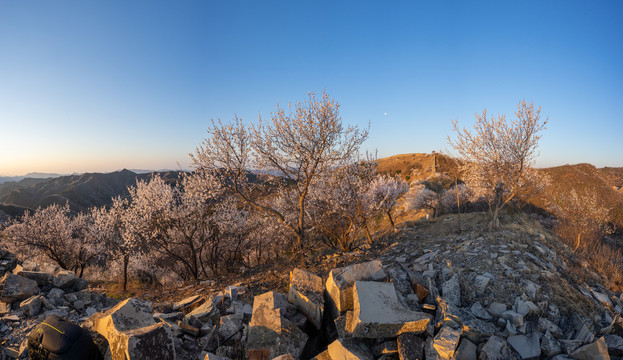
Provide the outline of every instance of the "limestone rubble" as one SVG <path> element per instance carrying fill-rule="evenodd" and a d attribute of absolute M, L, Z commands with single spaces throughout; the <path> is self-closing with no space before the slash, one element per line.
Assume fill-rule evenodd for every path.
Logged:
<path fill-rule="evenodd" d="M 389 245 L 377 259 L 333 268 L 326 279 L 307 268 L 292 269 L 287 294 L 271 291 L 257 295 L 239 284 L 194 294 L 158 305 L 134 298 L 118 301 L 85 287 L 85 282 L 69 271 L 54 267 L 19 261 L 10 254 L 0 252 L 0 258 L 10 259 L 1 266 L 0 336 L 4 339 L 1 357 L 27 359 L 27 352 L 24 341 L 31 330 L 48 315 L 56 314 L 88 328 L 107 359 L 273 359 L 423 359 L 607 359 L 623 357 L 623 298 L 620 293 L 612 293 L 598 281 L 568 285 L 563 276 L 568 263 L 542 236 L 536 235 L 528 241 L 495 241 L 471 234 L 449 236 L 425 247 L 417 243 L 399 242 Z"/>

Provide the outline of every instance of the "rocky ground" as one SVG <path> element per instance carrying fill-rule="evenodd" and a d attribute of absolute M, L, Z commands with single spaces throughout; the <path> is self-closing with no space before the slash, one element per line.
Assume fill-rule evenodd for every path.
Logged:
<path fill-rule="evenodd" d="M 49 266 L 30 263 L 5 252 L 0 253 L 0 276 L 3 271 L 0 310 L 0 332 L 4 357 L 27 358 L 25 339 L 34 327 L 51 314 L 60 315 L 88 329 L 107 358 L 123 359 L 125 352 L 133 358 L 218 359 L 271 359 L 278 356 L 326 359 L 602 359 L 623 357 L 623 294 L 609 291 L 608 278 L 592 272 L 563 244 L 530 218 L 506 220 L 506 225 L 490 235 L 478 216 L 463 216 L 459 234 L 457 218 L 449 216 L 433 222 L 404 223 L 397 231 L 389 231 L 378 237 L 376 243 L 345 254 L 328 252 L 317 254 L 297 266 L 283 264 L 245 274 L 228 286 L 211 283 L 161 291 L 148 301 L 132 297 L 121 302 L 110 298 L 70 272 Z"/>

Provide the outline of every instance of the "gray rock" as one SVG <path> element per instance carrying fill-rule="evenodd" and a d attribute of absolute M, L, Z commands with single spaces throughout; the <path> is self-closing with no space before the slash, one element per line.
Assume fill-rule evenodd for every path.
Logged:
<path fill-rule="evenodd" d="M 615 335 L 605 335 L 604 337 L 607 345 L 608 347 L 608 351 L 611 356 L 623 356 L 623 338 L 619 336 Z"/>
<path fill-rule="evenodd" d="M 538 321 L 538 330 L 544 333 L 549 330 L 551 334 L 556 338 L 562 338 L 564 335 L 562 329 L 548 319 L 541 317 Z"/>
<path fill-rule="evenodd" d="M 27 299 L 30 297 L 39 293 L 39 288 L 37 282 L 33 280 L 17 275 L 10 273 L 6 273 L 0 280 L 0 284 L 5 285 L 0 296 L 0 301 L 10 303 L 22 301 Z"/>
<path fill-rule="evenodd" d="M 507 344 L 506 340 L 497 336 L 491 336 L 482 348 L 479 356 L 479 360 L 504 360 L 513 359 L 513 355 L 510 349 Z"/>
<path fill-rule="evenodd" d="M 506 304 L 499 303 L 495 302 L 493 302 L 488 306 L 487 311 L 492 315 L 497 317 L 501 317 L 502 313 L 503 313 L 508 310 Z"/>
<path fill-rule="evenodd" d="M 521 360 L 538 359 L 540 356 L 541 352 L 538 334 L 534 333 L 529 336 L 523 335 L 510 336 L 507 340 L 510 345 L 520 356 Z"/>
<path fill-rule="evenodd" d="M 597 301 L 610 308 L 614 307 L 611 301 L 608 296 L 604 294 L 591 289 L 591 292 L 593 296 Z"/>
<path fill-rule="evenodd" d="M 470 309 L 473 315 L 481 319 L 486 320 L 491 320 L 492 318 L 488 311 L 484 309 L 480 303 L 481 302 L 475 302 L 471 307 Z"/>
<path fill-rule="evenodd" d="M 441 293 L 445 300 L 452 304 L 456 306 L 461 306 L 461 293 L 459 281 L 458 274 L 454 274 L 452 277 L 441 285 Z"/>
<path fill-rule="evenodd" d="M 324 309 L 324 295 L 323 297 L 324 288 L 322 280 L 319 276 L 301 269 L 295 268 L 290 274 L 290 285 L 288 295 L 288 301 L 296 306 L 299 311 L 306 316 L 309 320 L 317 329 L 321 328 Z"/>
<path fill-rule="evenodd" d="M 155 323 L 150 303 L 134 298 L 130 298 L 121 302 L 104 313 L 98 313 L 92 316 L 93 329 L 106 338 L 110 346 L 112 360 L 135 359 L 157 358 L 162 359 L 176 359 L 174 341 L 170 326 L 164 322 Z"/>
<path fill-rule="evenodd" d="M 459 346 L 456 352 L 456 360 L 477 360 L 477 346 L 473 343 L 467 339 L 463 338 L 460 342 Z"/>
<path fill-rule="evenodd" d="M 473 286 L 477 289 L 476 290 L 478 291 L 483 294 L 491 279 L 489 277 L 481 275 L 479 275 L 474 278 Z"/>
<path fill-rule="evenodd" d="M 518 297 L 517 297 L 515 301 L 513 306 L 513 310 L 517 313 L 523 316 L 526 316 L 531 311 L 531 307 L 525 302 Z"/>
<path fill-rule="evenodd" d="M 467 338 L 471 341 L 475 343 L 483 342 L 491 336 L 496 334 L 497 330 L 496 326 L 492 323 L 488 321 L 483 320 L 476 318 L 467 318 L 463 317 L 463 332 L 462 336 Z"/>
<path fill-rule="evenodd" d="M 502 318 L 507 320 L 511 322 L 515 327 L 521 327 L 524 323 L 523 316 L 511 310 L 506 310 L 508 311 L 503 312 L 501 316 Z"/>
<path fill-rule="evenodd" d="M 443 359 L 441 357 L 433 346 L 433 339 L 432 337 L 428 337 L 425 342 L 424 349 L 424 358 L 427 360 L 439 360 Z"/>
<path fill-rule="evenodd" d="M 517 329 L 510 320 L 506 320 L 506 324 L 504 329 L 503 334 L 506 337 L 508 337 L 517 335 Z"/>
<path fill-rule="evenodd" d="M 573 352 L 570 356 L 575 359 L 584 360 L 609 360 L 608 347 L 603 336 L 596 341 L 590 344 L 582 346 Z"/>
<path fill-rule="evenodd" d="M 185 322 L 190 323 L 197 321 L 202 322 L 206 322 L 209 320 L 215 323 L 221 315 L 217 306 L 218 300 L 216 296 L 212 298 L 207 300 L 201 304 L 185 315 Z"/>
<path fill-rule="evenodd" d="M 290 354 L 298 359 L 308 339 L 307 335 L 294 324 L 285 317 L 282 312 L 287 305 L 286 301 L 284 305 L 285 295 L 273 292 L 268 292 L 254 297 L 253 314 L 249 326 L 248 337 L 246 345 L 248 359 L 271 359 L 277 356 L 285 354 Z"/>
<path fill-rule="evenodd" d="M 462 331 L 448 326 L 443 326 L 433 340 L 433 346 L 439 356 L 443 359 L 452 359 L 455 351 L 459 343 L 460 337 Z"/>
<path fill-rule="evenodd" d="M 570 354 L 582 345 L 582 342 L 577 340 L 571 340 L 562 339 L 558 340 L 560 345 L 563 352 L 567 354 Z"/>
<path fill-rule="evenodd" d="M 587 324 L 582 324 L 582 325 L 576 332 L 574 336 L 574 340 L 578 340 L 582 342 L 582 344 L 586 344 L 591 343 L 593 342 L 595 338 L 594 334 L 590 331 L 586 325 Z"/>
<path fill-rule="evenodd" d="M 52 275 L 46 272 L 21 270 L 22 271 L 14 271 L 14 274 L 22 276 L 36 281 L 39 286 L 44 286 L 52 283 L 53 277 Z"/>
<path fill-rule="evenodd" d="M 407 272 L 398 264 L 395 265 L 386 269 L 391 281 L 398 292 L 405 296 L 413 293 L 413 287 L 411 281 Z"/>
<path fill-rule="evenodd" d="M 387 354 L 398 354 L 399 349 L 398 345 L 398 341 L 408 342 L 410 339 L 403 338 L 403 340 L 391 340 L 385 341 L 379 344 L 372 347 L 371 349 L 373 356 L 378 357 Z M 416 336 L 412 334 L 405 333 L 405 335 Z"/>
<path fill-rule="evenodd" d="M 551 304 L 548 306 L 547 313 L 547 318 L 553 322 L 555 324 L 559 324 L 561 319 L 561 317 L 560 312 L 558 308 L 555 304 Z"/>
<path fill-rule="evenodd" d="M 337 339 L 328 346 L 328 351 L 331 359 L 360 360 L 373 360 L 374 358 L 370 352 L 364 344 L 360 340 L 354 339 Z"/>
<path fill-rule="evenodd" d="M 52 284 L 55 287 L 62 288 L 60 289 L 66 290 L 70 289 L 78 282 L 78 278 L 76 276 L 72 271 L 66 270 L 61 269 L 56 271 L 51 275 L 53 275 Z"/>
<path fill-rule="evenodd" d="M 378 338 L 394 337 L 406 332 L 423 333 L 430 320 L 430 315 L 413 311 L 401 305 L 398 301 L 395 289 L 392 283 L 357 281 L 354 287 L 354 309 L 351 319 L 347 319 L 346 330 L 355 337 Z"/>
<path fill-rule="evenodd" d="M 242 314 L 233 314 L 231 315 L 224 316 L 219 319 L 219 326 L 218 330 L 223 340 L 225 341 L 231 338 L 242 328 L 243 318 Z"/>
<path fill-rule="evenodd" d="M 558 342 L 552 335 L 548 329 L 541 339 L 541 351 L 547 356 L 553 356 L 561 353 L 561 348 Z"/>
<path fill-rule="evenodd" d="M 347 267 L 332 269 L 326 282 L 326 290 L 332 302 L 331 306 L 335 306 L 334 313 L 337 316 L 340 312 L 348 310 L 353 308 L 353 287 L 356 281 L 384 281 L 388 278 L 383 270 L 383 266 L 379 260 L 375 260 L 369 262 L 347 266 Z"/>
<path fill-rule="evenodd" d="M 420 360 L 423 358 L 425 341 L 420 337 L 414 334 L 410 333 L 404 333 L 399 336 L 397 340 L 397 344 L 398 352 L 400 360 Z"/>
<path fill-rule="evenodd" d="M 20 303 L 20 309 L 25 313 L 23 314 L 29 317 L 33 317 L 39 314 L 41 310 L 43 296 L 38 295 L 28 298 L 30 299 L 25 300 Z"/>
<path fill-rule="evenodd" d="M 541 287 L 532 282 L 528 280 L 526 280 L 526 285 L 525 289 L 524 289 L 527 295 L 530 299 L 535 299 L 536 297 L 536 291 Z"/>
<path fill-rule="evenodd" d="M 65 293 L 66 292 L 59 288 L 53 288 L 48 292 L 47 297 L 50 299 L 54 299 L 63 297 Z"/>

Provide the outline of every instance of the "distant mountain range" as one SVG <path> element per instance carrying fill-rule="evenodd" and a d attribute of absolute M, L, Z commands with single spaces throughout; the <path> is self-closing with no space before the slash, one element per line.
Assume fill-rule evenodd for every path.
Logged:
<path fill-rule="evenodd" d="M 128 187 L 135 185 L 138 179 L 149 179 L 155 172 L 148 172 L 138 173 L 126 169 L 109 173 L 87 173 L 79 175 L 57 175 L 56 177 L 48 176 L 44 178 L 25 177 L 17 181 L 11 181 L 0 184 L 0 210 L 11 216 L 19 215 L 26 209 L 35 209 L 39 207 L 45 207 L 52 204 L 63 204 L 67 202 L 73 211 L 83 211 L 91 207 L 111 204 L 113 196 L 128 196 Z M 169 181 L 175 181 L 180 177 L 180 172 L 175 171 L 157 172 Z"/>
<path fill-rule="evenodd" d="M 8 182 L 18 182 L 22 180 L 27 178 L 38 179 L 42 179 L 55 178 L 72 175 L 82 175 L 83 173 L 64 174 L 50 173 L 46 173 L 32 172 L 22 176 L 0 176 L 0 184 Z M 142 174 L 158 172 L 169 172 L 174 171 L 169 169 L 152 170 L 138 169 L 128 169 L 137 174 Z M 122 171 L 121 169 L 117 171 Z"/>
<path fill-rule="evenodd" d="M 33 172 L 22 176 L 0 176 L 0 184 L 2 184 L 6 182 L 15 182 L 20 181 L 26 178 L 42 179 L 45 178 L 54 178 L 64 176 L 66 176 L 66 174 L 44 173 Z"/>

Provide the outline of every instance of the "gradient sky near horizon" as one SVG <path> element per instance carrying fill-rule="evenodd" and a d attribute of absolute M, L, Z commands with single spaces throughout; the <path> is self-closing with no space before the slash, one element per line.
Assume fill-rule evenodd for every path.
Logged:
<path fill-rule="evenodd" d="M 365 127 L 370 123 L 370 136 L 363 149 L 378 151 L 378 157 L 404 153 L 446 150 L 453 118 L 469 128 L 476 113 L 507 114 L 511 119 L 521 98 L 540 106 L 549 122 L 540 143 L 537 167 L 587 162 L 600 166 L 623 166 L 623 1 L 389 1 L 111 1 L 0 1 L 0 175 L 8 176 L 36 172 L 106 172 L 122 169 L 186 169 L 191 154 L 205 136 L 210 118 L 232 119 L 235 114 L 249 122 L 269 117 L 276 105 L 305 99 L 307 91 L 326 92 L 340 103 L 343 122 Z"/>

